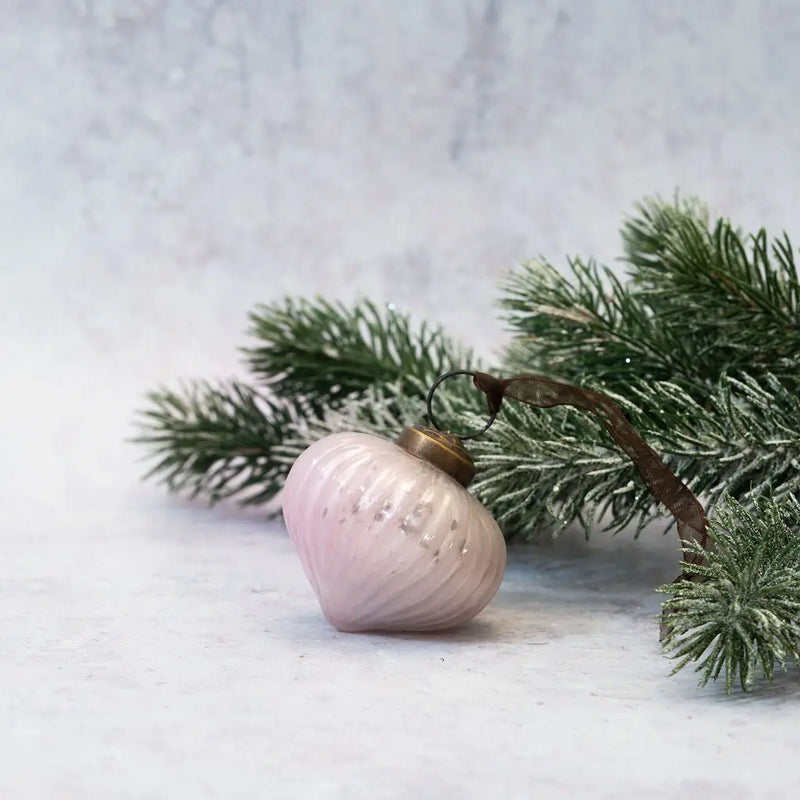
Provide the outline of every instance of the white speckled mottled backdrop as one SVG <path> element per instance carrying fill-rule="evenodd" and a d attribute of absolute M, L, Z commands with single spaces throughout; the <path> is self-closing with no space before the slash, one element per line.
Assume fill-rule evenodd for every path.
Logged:
<path fill-rule="evenodd" d="M 717 211 L 749 224 L 793 228 L 800 184 L 800 15 L 793 0 L 677 2 L 420 2 L 186 2 L 154 0 L 87 0 L 80 2 L 4 0 L 0 42 L 2 239 L 0 271 L 13 290 L 60 297 L 82 321 L 83 332 L 118 347 L 133 319 L 174 337 L 192 333 L 197 348 L 221 351 L 221 332 L 239 333 L 247 306 L 288 293 L 372 296 L 438 319 L 467 340 L 486 328 L 485 347 L 497 341 L 501 327 L 489 324 L 497 277 L 523 258 L 543 254 L 561 264 L 565 253 L 594 254 L 610 262 L 618 252 L 617 223 L 637 199 L 648 193 L 697 193 Z M 440 309 L 442 294 L 455 298 L 452 308 Z"/>
<path fill-rule="evenodd" d="M 282 531 L 238 512 L 190 508 L 138 483 L 138 453 L 123 441 L 142 392 L 163 380 L 234 374 L 249 307 L 290 294 L 375 298 L 439 323 L 486 355 L 503 343 L 494 305 L 498 278 L 522 258 L 543 254 L 561 265 L 567 253 L 616 258 L 620 217 L 644 194 L 699 194 L 715 213 L 800 236 L 800 7 L 795 0 L 571 0 L 389 0 L 269 0 L 0 0 L 0 765 L 0 796 L 17 798 L 296 797 L 793 797 L 799 779 L 795 749 L 796 675 L 748 700 L 725 701 L 717 690 L 696 693 L 692 674 L 670 679 L 656 642 L 652 588 L 675 571 L 672 542 L 616 540 L 513 553 L 509 578 L 480 626 L 463 635 L 428 640 L 338 637 L 323 623 Z"/>

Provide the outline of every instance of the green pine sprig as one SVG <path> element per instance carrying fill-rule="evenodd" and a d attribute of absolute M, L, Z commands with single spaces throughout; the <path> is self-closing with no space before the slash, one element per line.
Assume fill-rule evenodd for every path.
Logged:
<path fill-rule="evenodd" d="M 637 380 L 673 380 L 682 376 L 691 377 L 692 346 L 685 335 L 677 335 L 671 326 L 662 325 L 641 295 L 619 279 L 610 269 L 576 258 L 568 261 L 569 272 L 565 276 L 547 261 L 526 262 L 503 283 L 501 303 L 506 321 L 514 335 L 506 351 L 504 365 L 512 372 L 537 372 L 564 382 L 607 389 L 622 388 Z"/>
<path fill-rule="evenodd" d="M 768 680 L 772 680 L 776 667 L 800 663 L 800 506 L 793 495 L 778 503 L 772 498 L 763 498 L 750 510 L 731 499 L 717 506 L 709 531 L 713 544 L 709 552 L 704 552 L 706 563 L 702 565 L 684 564 L 684 574 L 688 579 L 659 588 L 670 597 L 663 605 L 664 648 L 677 662 L 673 673 L 694 662 L 702 685 L 723 675 L 728 694 L 737 680 L 743 689 L 749 689 L 759 669 Z M 686 550 L 697 553 L 698 545 L 693 542 Z"/>
<path fill-rule="evenodd" d="M 703 398 L 723 374 L 773 374 L 795 384 L 800 370 L 800 281 L 791 243 L 786 235 L 770 240 L 764 229 L 748 237 L 723 218 L 710 228 L 707 213 L 694 201 L 670 203 L 649 199 L 623 224 L 624 261 L 628 267 L 628 281 L 622 281 L 610 270 L 574 257 L 565 276 L 545 260 L 529 262 L 506 279 L 501 303 L 514 336 L 507 350 L 506 363 L 511 369 L 536 369 L 560 380 L 624 393 L 631 382 L 642 380 L 679 382 L 696 397 Z"/>
<path fill-rule="evenodd" d="M 398 383 L 404 393 L 418 394 L 419 382 L 427 383 L 443 372 L 473 362 L 470 352 L 455 345 L 439 328 L 421 324 L 418 329 L 413 327 L 409 316 L 390 308 L 381 310 L 369 300 L 363 300 L 350 308 L 318 298 L 313 302 L 288 298 L 281 303 L 260 306 L 250 314 L 250 333 L 256 342 L 243 350 L 250 371 L 277 396 L 288 398 L 302 397 L 318 411 L 338 404 L 372 386 Z"/>
<path fill-rule="evenodd" d="M 636 214 L 623 225 L 624 260 L 632 266 L 636 292 L 664 325 L 677 333 L 691 331 L 693 344 L 692 370 L 698 379 L 716 379 L 722 369 L 733 375 L 741 371 L 754 375 L 764 371 L 796 379 L 800 360 L 800 283 L 793 249 L 787 235 L 770 240 L 764 229 L 747 236 L 723 218 L 710 227 L 706 214 L 698 210 L 695 202 L 671 205 L 650 199 L 639 205 Z"/>
<path fill-rule="evenodd" d="M 191 498 L 204 497 L 211 505 L 223 499 L 235 498 L 245 505 L 260 505 L 269 502 L 280 491 L 291 464 L 276 458 L 276 449 L 283 440 L 285 431 L 307 412 L 301 404 L 269 396 L 245 384 L 235 381 L 215 385 L 202 381 L 182 385 L 178 390 L 161 389 L 148 394 L 149 405 L 139 413 L 137 422 L 139 433 L 133 441 L 146 446 L 154 463 L 145 476 L 158 478 L 170 491 L 183 493 Z"/>

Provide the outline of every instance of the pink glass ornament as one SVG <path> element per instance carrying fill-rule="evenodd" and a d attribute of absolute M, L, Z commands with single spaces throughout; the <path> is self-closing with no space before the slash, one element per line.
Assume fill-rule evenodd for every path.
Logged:
<path fill-rule="evenodd" d="M 449 474 L 390 441 L 362 433 L 339 433 L 321 439 L 304 451 L 293 465 L 283 489 L 283 512 L 289 532 L 327 620 L 341 631 L 432 631 L 453 628 L 471 619 L 487 605 L 501 584 L 506 562 L 506 550 L 502 533 L 490 513 Z"/>

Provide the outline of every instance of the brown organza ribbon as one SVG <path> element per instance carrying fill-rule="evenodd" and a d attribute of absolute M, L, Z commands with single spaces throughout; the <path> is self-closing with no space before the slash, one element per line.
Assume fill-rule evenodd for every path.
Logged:
<path fill-rule="evenodd" d="M 630 457 L 651 494 L 671 512 L 676 521 L 679 538 L 683 543 L 696 542 L 705 550 L 707 546 L 707 520 L 702 506 L 694 494 L 664 463 L 658 454 L 645 442 L 626 417 L 620 407 L 607 395 L 533 375 L 520 375 L 505 379 L 499 379 L 485 373 L 476 372 L 473 376 L 474 385 L 486 394 L 492 418 L 499 411 L 504 398 L 509 398 L 541 408 L 568 405 L 585 410 L 597 416 L 619 447 Z M 704 560 L 701 554 L 684 553 L 684 561 L 695 564 L 702 564 Z"/>

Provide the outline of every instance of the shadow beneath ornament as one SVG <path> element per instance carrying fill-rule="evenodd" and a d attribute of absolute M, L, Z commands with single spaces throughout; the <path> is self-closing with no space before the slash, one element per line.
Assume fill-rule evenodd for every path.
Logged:
<path fill-rule="evenodd" d="M 664 597 L 655 591 L 659 586 L 671 582 L 679 572 L 679 553 L 674 536 L 663 536 L 659 530 L 651 530 L 637 540 L 623 534 L 616 536 L 599 534 L 587 542 L 582 531 L 567 531 L 557 539 L 533 543 L 515 543 L 508 546 L 508 563 L 503 584 L 486 613 L 500 620 L 503 640 L 545 641 L 593 631 L 611 617 L 623 616 L 652 621 L 657 636 L 657 619 Z"/>
<path fill-rule="evenodd" d="M 665 535 L 656 530 L 646 531 L 636 540 L 624 533 L 616 535 L 598 533 L 588 542 L 580 530 L 566 532 L 556 539 L 531 543 L 513 543 L 508 546 L 508 561 L 504 585 L 519 591 L 537 591 L 543 588 L 581 590 L 591 593 L 625 596 L 651 592 L 661 585 L 672 581 L 680 571 L 680 550 L 674 533 Z"/>
<path fill-rule="evenodd" d="M 431 632 L 416 632 L 376 633 L 371 635 L 379 636 L 387 640 L 413 640 L 423 642 L 430 642 L 454 644 L 470 644 L 478 642 L 496 642 L 502 633 L 502 628 L 494 622 L 484 617 L 480 616 L 467 623 L 452 630 Z"/>
<path fill-rule="evenodd" d="M 384 643 L 391 641 L 411 641 L 428 642 L 467 643 L 495 641 L 502 632 L 500 624 L 495 620 L 489 619 L 486 611 L 476 618 L 456 628 L 442 631 L 385 631 L 381 630 L 341 631 L 328 622 L 321 610 L 317 613 L 304 614 L 286 619 L 291 625 L 304 633 L 307 637 L 317 639 L 328 638 L 342 642 L 353 641 Z"/>

